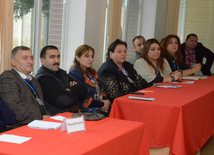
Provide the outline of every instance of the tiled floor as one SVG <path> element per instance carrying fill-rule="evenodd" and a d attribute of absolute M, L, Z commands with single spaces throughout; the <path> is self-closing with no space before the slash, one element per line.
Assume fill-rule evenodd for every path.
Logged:
<path fill-rule="evenodd" d="M 202 148 L 200 154 L 201 155 L 214 155 L 214 135 L 213 135 Z"/>

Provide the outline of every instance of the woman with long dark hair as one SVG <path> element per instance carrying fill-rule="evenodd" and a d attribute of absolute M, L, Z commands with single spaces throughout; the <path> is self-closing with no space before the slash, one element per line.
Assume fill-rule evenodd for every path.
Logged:
<path fill-rule="evenodd" d="M 153 38 L 146 41 L 144 45 L 141 57 L 135 62 L 134 67 L 139 74 L 148 82 L 152 84 L 154 83 L 161 82 L 171 82 L 180 78 L 180 73 L 178 72 L 173 72 L 172 74 L 172 71 L 166 59 L 165 59 L 160 56 L 161 52 L 161 49 L 160 44 L 157 40 Z"/>
<path fill-rule="evenodd" d="M 172 70 L 172 71 L 176 71 L 176 70 L 181 72 L 182 76 L 185 76 L 193 74 L 201 70 L 201 63 L 195 64 L 195 66 L 191 68 L 185 64 L 185 61 L 181 52 L 180 53 L 181 46 L 179 37 L 176 35 L 171 35 L 173 34 L 166 36 L 163 41 L 161 45 L 163 49 L 161 56 L 165 58 L 168 62 Z"/>

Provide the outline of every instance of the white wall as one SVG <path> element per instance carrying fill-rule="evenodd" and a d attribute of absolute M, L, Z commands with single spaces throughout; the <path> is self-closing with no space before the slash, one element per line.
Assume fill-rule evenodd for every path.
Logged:
<path fill-rule="evenodd" d="M 141 27 L 140 34 L 144 36 L 146 40 L 147 39 L 154 38 L 155 34 L 155 28 L 156 14 L 157 0 L 142 0 L 142 12 Z"/>
<path fill-rule="evenodd" d="M 64 70 L 68 71 L 70 67 L 73 63 L 74 56 L 76 48 L 84 43 L 85 24 L 86 4 L 86 0 L 69 0 L 67 5 L 68 8 L 67 9 L 65 21 L 65 30 L 64 37 L 65 35 L 64 44 L 64 48 L 63 59 L 60 59 L 64 61 L 60 63 L 62 64 L 61 65 Z"/>
<path fill-rule="evenodd" d="M 83 44 L 87 44 L 91 46 L 95 49 L 95 56 L 93 66 L 96 70 L 99 68 L 103 61 L 102 59 L 103 55 L 104 37 L 105 23 L 106 1 L 107 0 L 70 0 L 69 2 L 68 0 L 68 5 L 66 21 L 64 47 L 64 62 L 60 62 L 62 63 L 62 68 L 67 71 L 68 71 L 73 62 L 75 51 L 77 47 Z"/>
<path fill-rule="evenodd" d="M 167 4 L 167 0 L 142 0 L 142 10 L 141 27 L 140 34 L 146 38 L 146 39 L 155 38 L 159 40 L 159 41 L 164 37 L 165 27 L 166 18 Z"/>
<path fill-rule="evenodd" d="M 155 21 L 156 19 L 155 24 L 155 33 L 154 38 L 155 38 L 160 41 L 166 36 L 164 36 L 165 30 L 166 19 L 167 7 L 167 0 L 158 0 L 157 3 L 156 17 L 154 18 L 156 18 Z"/>
<path fill-rule="evenodd" d="M 103 61 L 104 32 L 105 28 L 105 22 L 106 6 L 107 0 L 68 0 L 68 5 L 65 31 L 64 50 L 62 68 L 68 71 L 70 67 L 73 63 L 74 54 L 76 49 L 79 45 L 86 44 L 92 46 L 95 50 L 95 56 L 93 66 L 96 70 L 98 70 Z M 161 16 L 166 14 L 166 10 L 167 0 L 163 0 L 161 4 L 159 4 L 158 0 L 142 0 L 142 12 L 140 28 L 140 34 L 144 36 L 147 39 L 155 37 L 159 37 L 157 39 L 164 37 L 165 23 L 165 18 Z"/>
<path fill-rule="evenodd" d="M 85 44 L 87 44 L 91 46 L 95 49 L 95 55 L 93 63 L 93 68 L 97 71 L 103 62 L 103 58 L 104 40 L 105 24 L 106 8 L 107 0 L 87 0 L 86 14 L 85 31 L 85 36 L 84 40 Z"/>

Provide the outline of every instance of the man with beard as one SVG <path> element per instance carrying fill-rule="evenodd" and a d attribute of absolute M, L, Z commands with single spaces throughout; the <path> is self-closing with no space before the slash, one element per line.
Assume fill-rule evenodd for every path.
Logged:
<path fill-rule="evenodd" d="M 12 70 L 7 70 L 3 72 L 0 76 L 0 95 L 12 111 L 15 113 L 16 117 L 16 123 L 14 127 L 18 127 L 29 123 L 34 120 L 38 120 L 50 117 L 49 113 L 47 112 L 45 107 L 43 103 L 43 96 L 41 88 L 39 84 L 36 79 L 32 76 L 30 74 L 33 70 L 33 68 L 34 62 L 32 53 L 30 49 L 30 48 L 23 46 L 16 46 L 12 51 L 11 56 L 11 60 Z"/>
<path fill-rule="evenodd" d="M 198 42 L 198 38 L 197 35 L 192 33 L 192 34 L 187 35 L 185 42 L 181 46 L 181 52 L 183 55 L 186 63 L 190 68 L 194 67 L 195 64 L 200 63 L 201 63 L 201 71 L 203 75 L 207 75 L 209 76 L 211 75 L 211 71 L 210 70 L 212 66 L 214 58 L 214 56 L 213 52 L 208 49 L 209 48 L 204 47 L 202 43 Z M 206 61 L 203 65 L 203 58 L 207 59 L 206 60 Z"/>
<path fill-rule="evenodd" d="M 52 45 L 49 45 L 44 47 L 41 51 L 40 56 L 40 60 L 42 64 L 42 65 L 39 69 L 35 77 L 41 85 L 42 91 L 44 95 L 45 105 L 48 111 L 53 115 L 64 112 L 78 112 L 79 108 L 77 102 L 83 99 L 84 99 L 87 94 L 87 90 L 86 86 L 82 83 L 78 83 L 73 80 L 65 71 L 59 68 L 60 64 L 60 55 L 59 51 L 57 47 Z"/>
<path fill-rule="evenodd" d="M 142 51 L 145 41 L 146 41 L 144 37 L 139 35 L 139 36 L 134 37 L 132 41 L 133 45 L 133 47 L 136 51 L 135 52 L 135 57 L 134 64 L 135 62 L 138 58 L 140 58 Z"/>

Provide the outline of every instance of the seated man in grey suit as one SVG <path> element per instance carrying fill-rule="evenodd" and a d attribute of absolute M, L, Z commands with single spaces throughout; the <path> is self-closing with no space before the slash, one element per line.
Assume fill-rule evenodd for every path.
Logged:
<path fill-rule="evenodd" d="M 33 56 L 31 51 L 28 47 L 22 46 L 17 46 L 12 50 L 11 57 L 12 70 L 7 70 L 3 72 L 0 76 L 0 95 L 12 111 L 15 113 L 16 117 L 16 122 L 15 127 L 25 125 L 36 119 L 38 119 L 38 120 L 50 117 L 43 103 L 43 96 L 42 91 L 39 84 L 34 77 L 33 77 L 29 74 L 33 71 L 34 59 L 33 61 Z"/>

